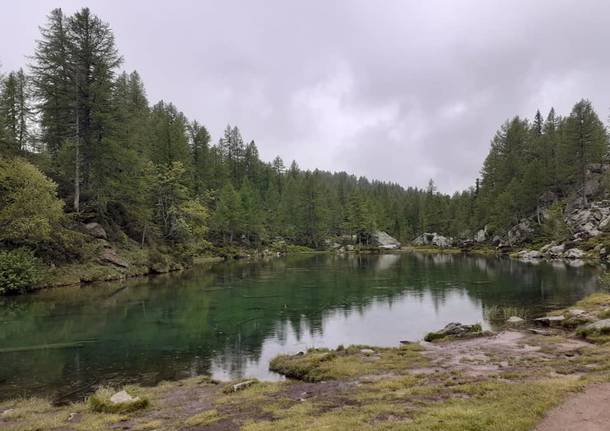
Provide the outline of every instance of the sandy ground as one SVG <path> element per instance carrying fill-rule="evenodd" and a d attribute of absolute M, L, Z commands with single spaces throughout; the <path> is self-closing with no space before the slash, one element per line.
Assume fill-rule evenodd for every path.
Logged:
<path fill-rule="evenodd" d="M 590 386 L 583 392 L 569 399 L 563 404 L 548 412 L 547 416 L 534 431 L 610 431 L 610 383 Z"/>

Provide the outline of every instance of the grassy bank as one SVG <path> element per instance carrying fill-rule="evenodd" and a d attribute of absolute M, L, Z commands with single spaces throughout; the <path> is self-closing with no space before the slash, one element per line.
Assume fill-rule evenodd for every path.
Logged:
<path fill-rule="evenodd" d="M 420 431 L 427 430 L 459 431 L 480 429 L 506 431 L 531 430 L 543 417 L 547 411 L 590 383 L 610 380 L 610 345 L 607 338 L 591 336 L 582 332 L 585 316 L 604 316 L 610 312 L 610 294 L 595 294 L 560 314 L 570 316 L 577 310 L 583 321 L 574 325 L 566 322 L 533 334 L 524 329 L 503 331 L 497 335 L 467 340 L 443 341 L 431 344 L 408 344 L 393 348 L 354 346 L 334 350 L 316 349 L 291 356 L 279 356 L 272 361 L 271 368 L 294 379 L 283 382 L 215 382 L 204 376 L 147 388 L 125 387 L 129 394 L 139 399 L 139 409 L 132 411 L 130 406 L 114 410 L 100 402 L 118 389 L 101 388 L 91 399 L 70 405 L 55 407 L 42 399 L 20 399 L 0 403 L 0 428 L 14 431 L 37 430 L 99 430 L 114 429 L 151 430 L 243 430 L 247 431 L 332 429 Z"/>

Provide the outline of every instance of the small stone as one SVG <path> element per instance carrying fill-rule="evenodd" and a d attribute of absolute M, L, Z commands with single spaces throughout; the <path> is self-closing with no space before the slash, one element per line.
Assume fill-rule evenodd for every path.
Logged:
<path fill-rule="evenodd" d="M 140 399 L 137 397 L 133 397 L 124 390 L 121 391 L 116 393 L 110 398 L 110 401 L 114 404 L 128 403 L 137 401 Z"/>
<path fill-rule="evenodd" d="M 257 383 L 257 380 L 245 380 L 247 381 L 240 382 L 231 386 L 231 392 L 237 392 L 247 388 Z"/>
<path fill-rule="evenodd" d="M 525 322 L 523 321 L 525 320 L 517 316 L 512 316 L 508 318 L 506 322 L 510 324 L 517 324 Z"/>
<path fill-rule="evenodd" d="M 367 355 L 371 355 L 375 353 L 375 351 L 371 349 L 362 349 L 361 348 L 360 353 Z"/>

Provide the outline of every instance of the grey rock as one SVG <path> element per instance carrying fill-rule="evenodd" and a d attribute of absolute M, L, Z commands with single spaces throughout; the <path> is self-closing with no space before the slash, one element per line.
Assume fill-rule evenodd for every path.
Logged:
<path fill-rule="evenodd" d="M 371 349 L 365 348 L 366 349 L 362 349 L 361 348 L 360 353 L 367 355 L 370 355 L 375 354 L 375 351 Z"/>
<path fill-rule="evenodd" d="M 567 250 L 563 255 L 564 258 L 569 259 L 581 259 L 585 254 L 585 252 L 580 249 L 576 248 L 572 248 L 572 249 Z"/>
<path fill-rule="evenodd" d="M 125 403 L 135 402 L 139 400 L 139 397 L 133 397 L 130 395 L 124 390 L 123 390 L 116 393 L 110 398 L 110 402 L 114 404 L 118 404 Z"/>
<path fill-rule="evenodd" d="M 395 239 L 385 232 L 383 231 L 375 231 L 372 236 L 372 240 L 374 245 L 379 248 L 384 249 L 399 249 L 401 246 L 400 242 Z"/>
<path fill-rule="evenodd" d="M 123 268 L 129 268 L 129 263 L 124 259 L 119 256 L 114 249 L 108 248 L 104 248 L 100 256 L 101 260 Z"/>
<path fill-rule="evenodd" d="M 257 380 L 245 380 L 247 381 L 240 382 L 231 386 L 229 392 L 237 392 L 247 388 L 257 383 Z"/>
<path fill-rule="evenodd" d="M 450 247 L 454 244 L 453 238 L 440 235 L 436 233 L 424 233 L 417 238 L 412 242 L 416 245 L 428 245 L 435 246 L 441 248 L 446 248 Z"/>
<path fill-rule="evenodd" d="M 589 331 L 604 332 L 610 332 L 610 319 L 604 319 L 591 323 L 587 324 L 584 328 L 584 329 Z"/>
<path fill-rule="evenodd" d="M 487 232 L 486 228 L 479 230 L 475 235 L 474 239 L 477 243 L 481 243 L 486 241 L 487 237 Z"/>
<path fill-rule="evenodd" d="M 610 231 L 610 216 L 607 216 L 599 223 L 598 228 L 603 231 Z"/>
<path fill-rule="evenodd" d="M 557 316 L 546 316 L 534 319 L 535 322 L 541 324 L 545 326 L 553 326 L 559 324 L 565 320 L 565 317 L 561 315 Z"/>
<path fill-rule="evenodd" d="M 517 316 L 512 316 L 508 318 L 506 322 L 510 324 L 519 324 L 525 322 L 525 320 Z"/>
<path fill-rule="evenodd" d="M 543 257 L 542 253 L 536 250 L 522 250 L 517 254 L 519 259 L 528 261 L 531 260 L 537 260 L 542 258 Z"/>
<path fill-rule="evenodd" d="M 558 258 L 562 256 L 565 250 L 565 245 L 563 244 L 558 244 L 560 245 L 555 245 L 548 248 L 545 253 L 548 257 L 554 258 Z"/>
<path fill-rule="evenodd" d="M 483 334 L 480 324 L 467 325 L 455 322 L 453 322 L 446 325 L 442 330 L 428 333 L 425 337 L 425 341 L 432 341 L 437 339 L 441 339 L 449 336 L 456 337 L 462 337 L 472 335 L 478 335 Z"/>
<path fill-rule="evenodd" d="M 522 243 L 531 238 L 534 232 L 531 221 L 526 219 L 524 219 L 509 230 L 507 234 L 507 241 L 510 246 L 513 246 Z"/>
<path fill-rule="evenodd" d="M 85 228 L 88 234 L 96 238 L 101 239 L 107 239 L 107 234 L 105 230 L 99 223 L 95 222 L 91 222 L 84 225 Z"/>
<path fill-rule="evenodd" d="M 586 311 L 581 309 L 571 309 L 567 311 L 573 316 L 578 316 L 586 314 Z"/>

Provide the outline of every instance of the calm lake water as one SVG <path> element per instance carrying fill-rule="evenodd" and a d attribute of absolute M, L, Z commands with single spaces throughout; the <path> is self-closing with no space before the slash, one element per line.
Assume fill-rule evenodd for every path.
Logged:
<path fill-rule="evenodd" d="M 118 384 L 130 382 L 145 384 L 208 373 L 219 379 L 253 376 L 263 379 L 279 379 L 267 369 L 269 360 L 280 352 L 292 353 L 312 347 L 335 347 L 340 344 L 398 345 L 400 340 L 416 340 L 452 321 L 490 325 L 485 319 L 484 309 L 496 306 L 513 306 L 525 309 L 530 317 L 570 304 L 596 289 L 597 269 L 590 267 L 572 267 L 559 263 L 528 264 L 504 258 L 485 258 L 447 255 L 388 254 L 360 256 L 307 255 L 276 259 L 257 263 L 222 263 L 176 275 L 78 287 L 52 289 L 30 295 L 0 299 L 0 398 L 28 395 L 50 396 L 59 401 L 78 399 L 100 384 Z"/>

